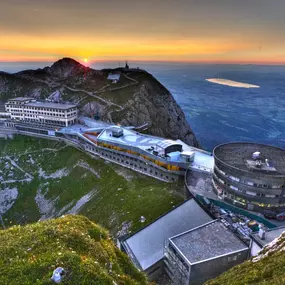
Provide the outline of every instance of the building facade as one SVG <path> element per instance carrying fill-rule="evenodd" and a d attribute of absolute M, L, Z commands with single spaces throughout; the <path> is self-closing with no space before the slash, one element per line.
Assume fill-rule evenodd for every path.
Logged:
<path fill-rule="evenodd" d="M 273 210 L 277 212 L 285 210 L 285 150 L 280 148 L 264 145 L 252 143 L 230 143 L 217 146 L 214 150 L 214 155 L 213 188 L 217 195 L 222 198 L 227 202 L 246 209 L 261 212 L 268 210 Z"/>
<path fill-rule="evenodd" d="M 68 126 L 74 124 L 76 121 L 78 114 L 77 106 L 73 104 L 63 104 L 48 102 L 38 102 L 33 98 L 21 97 L 8 100 L 5 104 L 5 109 L 7 116 L 12 120 L 23 122 L 27 122 L 41 124 L 59 126 Z"/>

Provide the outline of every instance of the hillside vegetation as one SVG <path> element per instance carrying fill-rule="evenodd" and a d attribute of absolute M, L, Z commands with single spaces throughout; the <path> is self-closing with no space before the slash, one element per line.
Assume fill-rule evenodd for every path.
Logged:
<path fill-rule="evenodd" d="M 109 236 L 107 231 L 92 222 L 83 216 L 77 216 L 70 215 L 56 219 L 23 226 L 14 226 L 5 230 L 0 230 L 0 284 L 14 285 L 43 284 L 47 285 L 53 283 L 50 279 L 54 270 L 58 267 L 63 267 L 66 273 L 62 284 L 77 285 L 81 284 L 114 285 L 142 285 L 147 284 L 146 277 L 133 266 L 125 254 L 124 254 L 114 245 Z"/>
<path fill-rule="evenodd" d="M 5 228 L 11 225 L 24 224 L 38 221 L 40 219 L 54 218 L 66 214 L 82 214 L 109 229 L 112 235 L 123 234 L 137 230 L 166 212 L 182 201 L 184 195 L 178 192 L 183 190 L 183 185 L 165 183 L 139 174 L 135 172 L 100 159 L 96 156 L 92 157 L 70 146 L 53 141 L 20 136 L 16 136 L 14 140 L 8 140 L 0 139 L 0 225 Z M 146 218 L 145 224 L 140 221 L 141 215 Z"/>
<path fill-rule="evenodd" d="M 213 280 L 206 282 L 205 285 L 252 285 L 250 284 L 259 285 L 285 285 L 285 256 L 284 252 L 285 248 L 285 232 L 280 237 L 267 246 L 260 252 L 258 256 L 237 266 L 234 267 L 225 273 Z"/>

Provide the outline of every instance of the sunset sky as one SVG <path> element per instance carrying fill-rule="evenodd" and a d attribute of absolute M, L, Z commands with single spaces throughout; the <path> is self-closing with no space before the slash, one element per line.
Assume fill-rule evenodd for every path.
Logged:
<path fill-rule="evenodd" d="M 118 59 L 209 62 L 268 63 L 285 63 L 285 0 L 130 0 L 4 0 L 0 0 L 0 61 L 51 61 L 66 56 L 81 60 L 85 58 L 89 60 L 114 60 Z"/>

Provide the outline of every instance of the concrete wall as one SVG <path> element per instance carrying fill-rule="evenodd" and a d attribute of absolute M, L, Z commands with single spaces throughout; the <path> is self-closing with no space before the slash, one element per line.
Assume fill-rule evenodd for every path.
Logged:
<path fill-rule="evenodd" d="M 251 256 L 255 256 L 262 250 L 262 246 L 261 248 L 255 241 L 252 241 L 251 250 Z"/>
<path fill-rule="evenodd" d="M 147 274 L 149 282 L 150 281 L 154 281 L 158 279 L 164 271 L 164 262 L 162 258 L 161 260 L 156 263 L 150 267 L 146 270 L 145 271 L 146 275 Z"/>
<path fill-rule="evenodd" d="M 225 256 L 216 258 L 211 260 L 196 264 L 192 265 L 190 271 L 190 276 L 189 285 L 200 285 L 207 281 L 208 280 L 216 277 L 224 272 L 228 270 L 232 267 L 241 263 L 247 259 L 248 253 L 248 248 L 247 250 L 237 253 L 232 254 Z"/>

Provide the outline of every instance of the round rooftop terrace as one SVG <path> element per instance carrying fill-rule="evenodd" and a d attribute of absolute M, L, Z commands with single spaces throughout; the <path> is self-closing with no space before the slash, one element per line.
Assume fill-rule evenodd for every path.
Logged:
<path fill-rule="evenodd" d="M 213 153 L 215 160 L 216 160 L 226 165 L 226 166 L 248 172 L 252 172 L 261 171 L 268 175 L 279 176 L 285 176 L 285 149 L 267 145 L 254 143 L 237 142 L 233 143 L 230 143 L 218 145 L 214 150 Z M 254 153 L 260 153 L 257 159 L 252 157 Z M 262 165 L 256 166 L 256 161 L 258 160 L 262 161 Z"/>

